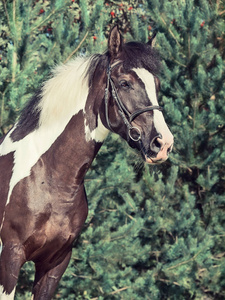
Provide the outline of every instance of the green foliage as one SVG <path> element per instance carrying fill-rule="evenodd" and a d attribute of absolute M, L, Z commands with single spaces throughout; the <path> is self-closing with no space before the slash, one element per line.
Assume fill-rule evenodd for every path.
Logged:
<path fill-rule="evenodd" d="M 224 216 L 225 202 L 224 196 L 225 178 L 225 148 L 224 144 L 225 92 L 225 35 L 225 1 L 192 0 L 110 1 L 43 1 L 4 1 L 0 1 L 0 102 L 1 106 L 0 125 L 2 133 L 7 131 L 25 102 L 46 77 L 51 67 L 59 63 L 64 62 L 76 55 L 86 55 L 97 52 L 102 52 L 106 49 L 108 33 L 111 23 L 118 23 L 126 40 L 134 39 L 146 42 L 154 29 L 158 29 L 157 46 L 163 61 L 161 80 L 160 102 L 164 107 L 165 117 L 175 137 L 174 148 L 169 161 L 160 166 L 149 167 L 143 165 L 140 157 L 115 135 L 109 136 L 92 166 L 86 178 L 86 185 L 89 202 L 89 215 L 82 234 L 74 247 L 71 262 L 59 286 L 55 299 L 149 299 L 153 300 L 170 299 L 217 299 L 221 300 L 225 298 L 225 252 Z M 29 263 L 22 271 L 16 299 L 29 299 L 28 287 L 33 278 L 33 269 Z"/>

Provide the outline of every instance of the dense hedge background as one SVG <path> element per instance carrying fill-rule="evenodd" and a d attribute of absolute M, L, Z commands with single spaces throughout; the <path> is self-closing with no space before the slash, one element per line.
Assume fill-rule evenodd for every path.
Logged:
<path fill-rule="evenodd" d="M 89 202 L 89 215 L 84 229 L 78 241 L 74 245 L 73 258 L 60 284 L 54 299 L 130 299 L 149 299 L 153 300 L 184 299 L 225 299 L 225 129 L 224 125 L 225 115 L 225 1 L 212 0 L 110 1 L 67 0 L 45 1 L 1 0 L 0 5 L 0 123 L 1 134 L 5 134 L 15 120 L 24 104 L 47 77 L 51 68 L 56 64 L 65 62 L 77 55 L 87 55 L 105 50 L 107 46 L 107 38 L 111 25 L 115 23 L 119 24 L 125 39 L 146 42 L 154 30 L 158 31 L 156 46 L 161 55 L 163 63 L 161 82 L 160 104 L 164 106 L 164 115 L 175 137 L 174 149 L 168 161 L 162 165 L 151 167 L 143 164 L 141 158 L 114 134 L 109 136 L 92 166 L 86 178 L 86 185 Z M 33 271 L 32 263 L 27 263 L 21 272 L 16 299 L 30 299 Z"/>

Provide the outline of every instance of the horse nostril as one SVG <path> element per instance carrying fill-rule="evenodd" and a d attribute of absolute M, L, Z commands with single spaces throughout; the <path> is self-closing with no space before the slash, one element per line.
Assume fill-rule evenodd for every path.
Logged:
<path fill-rule="evenodd" d="M 157 136 L 151 141 L 150 146 L 151 151 L 156 152 L 154 153 L 158 153 L 160 151 L 164 144 L 163 141 L 160 136 Z"/>

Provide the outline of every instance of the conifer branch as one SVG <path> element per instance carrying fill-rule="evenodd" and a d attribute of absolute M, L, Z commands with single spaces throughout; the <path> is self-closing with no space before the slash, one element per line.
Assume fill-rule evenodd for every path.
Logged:
<path fill-rule="evenodd" d="M 168 28 L 169 33 L 170 33 L 175 40 L 179 47 L 181 47 L 181 46 L 177 39 L 171 30 L 171 29 Z M 164 25 L 167 26 L 166 22 L 162 16 L 161 14 L 160 17 Z"/>
<path fill-rule="evenodd" d="M 219 133 L 220 133 L 225 129 L 225 125 L 222 125 L 218 130 L 214 132 L 209 134 L 210 138 L 211 138 Z"/>
<path fill-rule="evenodd" d="M 51 18 L 56 12 L 59 12 L 57 10 L 53 10 L 48 16 L 37 25 L 35 27 L 31 29 L 30 33 L 31 33 L 40 27 L 44 24 L 45 24 L 47 20 Z"/>
<path fill-rule="evenodd" d="M 12 83 L 16 82 L 15 81 L 16 75 L 17 57 L 17 52 L 15 48 L 17 43 L 16 44 L 14 39 L 13 46 L 12 63 Z M 13 24 L 15 32 L 16 30 L 16 26 L 17 28 L 16 23 L 16 0 L 13 0 Z"/>
<path fill-rule="evenodd" d="M 13 0 L 13 21 L 15 25 L 16 15 L 16 0 Z"/>
<path fill-rule="evenodd" d="M 112 295 L 122 292 L 120 291 L 122 291 L 126 290 L 130 288 L 131 288 L 131 286 L 128 286 L 121 288 L 114 291 L 109 294 Z"/>
<path fill-rule="evenodd" d="M 121 288 L 114 291 L 108 294 L 109 295 L 114 295 L 121 292 L 122 291 L 126 290 L 130 288 L 131 288 L 131 286 L 128 286 Z M 89 300 L 96 300 L 100 298 L 98 297 L 94 297 L 96 298 L 92 298 Z"/>
<path fill-rule="evenodd" d="M 15 80 L 16 67 L 17 61 L 17 54 L 15 50 L 13 51 L 12 62 L 12 81 L 14 84 Z M 16 23 L 15 25 L 16 19 L 16 0 L 13 0 L 13 12 L 12 17 L 13 15 L 13 21 L 14 27 L 16 30 Z M 6 2 L 7 1 L 3 0 L 3 3 L 6 16 L 9 29 L 10 29 L 11 25 L 10 27 L 10 22 L 9 15 L 7 9 Z M 15 43 L 14 44 L 15 46 Z"/>
<path fill-rule="evenodd" d="M 17 58 L 17 54 L 15 50 L 15 48 L 13 52 L 12 63 L 12 83 L 15 83 L 16 77 L 16 72 Z"/>
<path fill-rule="evenodd" d="M 173 58 L 170 59 L 172 60 L 177 64 L 185 68 L 187 68 L 187 66 L 186 65 L 181 63 L 177 60 Z"/>
<path fill-rule="evenodd" d="M 3 1 L 3 3 L 6 16 L 8 25 L 10 28 L 10 24 L 9 17 L 6 5 L 6 1 L 4 0 Z"/>
<path fill-rule="evenodd" d="M 187 264 L 192 261 L 194 261 L 199 254 L 204 250 L 202 249 L 198 251 L 193 257 L 188 260 L 181 262 L 175 265 L 165 269 L 167 271 L 171 270 L 183 265 Z"/>
<path fill-rule="evenodd" d="M 83 43 L 86 39 L 88 35 L 89 31 L 87 31 L 85 35 L 77 47 L 67 58 L 64 62 L 64 64 L 70 60 L 73 55 L 77 52 Z"/>
<path fill-rule="evenodd" d="M 126 216 L 135 222 L 137 222 L 137 220 L 133 217 L 132 216 L 125 212 L 124 212 Z"/>
<path fill-rule="evenodd" d="M 167 284 L 171 283 L 170 282 L 169 280 L 164 279 L 160 279 L 158 280 Z M 180 286 L 180 284 L 176 282 L 173 282 L 174 285 Z"/>

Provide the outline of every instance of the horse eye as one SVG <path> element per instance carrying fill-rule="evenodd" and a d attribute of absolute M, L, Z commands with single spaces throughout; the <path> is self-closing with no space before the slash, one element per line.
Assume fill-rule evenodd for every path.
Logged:
<path fill-rule="evenodd" d="M 125 80 L 121 80 L 123 81 L 120 81 L 120 85 L 121 87 L 126 89 L 130 88 L 130 84 Z"/>

